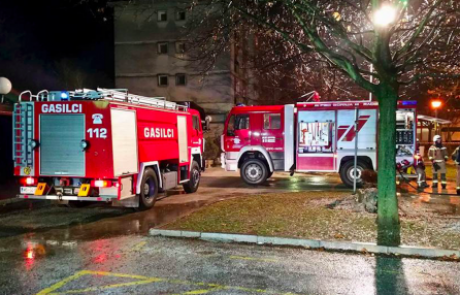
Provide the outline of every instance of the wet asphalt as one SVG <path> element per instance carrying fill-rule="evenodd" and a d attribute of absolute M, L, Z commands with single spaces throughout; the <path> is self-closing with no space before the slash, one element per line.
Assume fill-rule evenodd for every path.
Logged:
<path fill-rule="evenodd" d="M 198 193 L 190 195 L 183 194 L 182 190 L 176 190 L 161 198 L 152 210 L 141 212 L 98 204 L 82 208 L 61 207 L 48 203 L 27 201 L 18 206 L 0 208 L 0 294 L 275 294 L 460 294 L 460 263 L 393 257 L 383 257 L 282 248 L 171 239 L 147 236 L 148 229 L 166 224 L 214 202 L 249 194 L 309 190 L 328 190 L 347 191 L 336 175 L 297 175 L 291 178 L 284 174 L 277 175 L 265 185 L 254 187 L 245 186 L 236 173 L 229 174 L 215 168 L 205 172 Z"/>
<path fill-rule="evenodd" d="M 345 254 L 298 249 L 215 243 L 191 240 L 182 240 L 134 235 L 89 241 L 70 241 L 64 245 L 58 241 L 29 237 L 23 240 L 26 251 L 22 251 L 21 246 L 5 245 L 2 250 L 0 285 L 2 294 L 208 294 L 399 294 L 460 294 L 460 263 L 450 262 Z"/>

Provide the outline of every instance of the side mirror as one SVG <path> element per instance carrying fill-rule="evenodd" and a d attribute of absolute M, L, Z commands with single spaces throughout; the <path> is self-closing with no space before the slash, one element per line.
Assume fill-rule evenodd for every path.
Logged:
<path fill-rule="evenodd" d="M 234 130 L 227 130 L 227 136 L 235 136 Z"/>
<path fill-rule="evenodd" d="M 210 124 L 212 120 L 212 117 L 208 115 L 209 116 L 206 116 L 204 121 L 203 128 L 204 131 L 209 131 L 210 129 Z"/>

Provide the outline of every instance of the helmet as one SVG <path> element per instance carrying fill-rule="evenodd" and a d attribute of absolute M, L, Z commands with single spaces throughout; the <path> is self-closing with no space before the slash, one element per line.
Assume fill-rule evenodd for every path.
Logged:
<path fill-rule="evenodd" d="M 435 142 L 442 139 L 440 135 L 435 135 L 433 138 L 433 142 Z"/>

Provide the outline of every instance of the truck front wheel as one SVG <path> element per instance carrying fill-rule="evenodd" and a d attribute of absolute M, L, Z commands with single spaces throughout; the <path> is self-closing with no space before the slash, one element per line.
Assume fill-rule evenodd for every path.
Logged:
<path fill-rule="evenodd" d="M 240 170 L 240 174 L 244 181 L 248 184 L 253 185 L 257 185 L 265 182 L 268 176 L 268 172 L 267 165 L 262 161 L 258 159 L 247 159 L 243 164 Z"/>
<path fill-rule="evenodd" d="M 187 183 L 183 184 L 183 187 L 186 193 L 193 193 L 197 191 L 199 184 L 201 176 L 200 166 L 199 166 L 198 162 L 194 161 L 193 161 L 190 173 L 190 179 Z"/>
<path fill-rule="evenodd" d="M 156 174 L 151 168 L 147 168 L 144 173 L 143 178 L 141 184 L 141 191 L 139 197 L 139 207 L 142 209 L 149 209 L 153 207 L 157 197 L 158 193 L 158 179 Z"/>
<path fill-rule="evenodd" d="M 340 176 L 343 183 L 348 187 L 353 187 L 355 171 L 354 168 L 354 161 L 348 161 L 342 165 L 340 169 Z M 363 171 L 369 168 L 362 162 L 358 160 L 357 165 L 357 172 L 356 170 L 357 177 L 356 181 L 357 187 L 362 187 L 363 183 L 362 176 Z"/>

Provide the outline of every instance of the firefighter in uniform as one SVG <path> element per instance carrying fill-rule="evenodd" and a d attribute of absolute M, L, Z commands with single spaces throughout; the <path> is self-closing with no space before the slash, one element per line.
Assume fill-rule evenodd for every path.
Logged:
<path fill-rule="evenodd" d="M 446 162 L 448 158 L 447 149 L 442 144 L 442 140 L 440 135 L 435 135 L 433 138 L 433 145 L 429 149 L 428 153 L 429 159 L 433 164 L 433 177 L 432 188 L 438 188 L 438 173 L 442 174 L 441 175 L 441 180 L 442 188 L 445 189 L 447 184 L 446 177 Z"/>
<path fill-rule="evenodd" d="M 456 187 L 457 195 L 460 195 L 460 146 L 455 149 L 455 150 L 452 154 L 451 159 L 455 162 L 456 166 Z"/>

